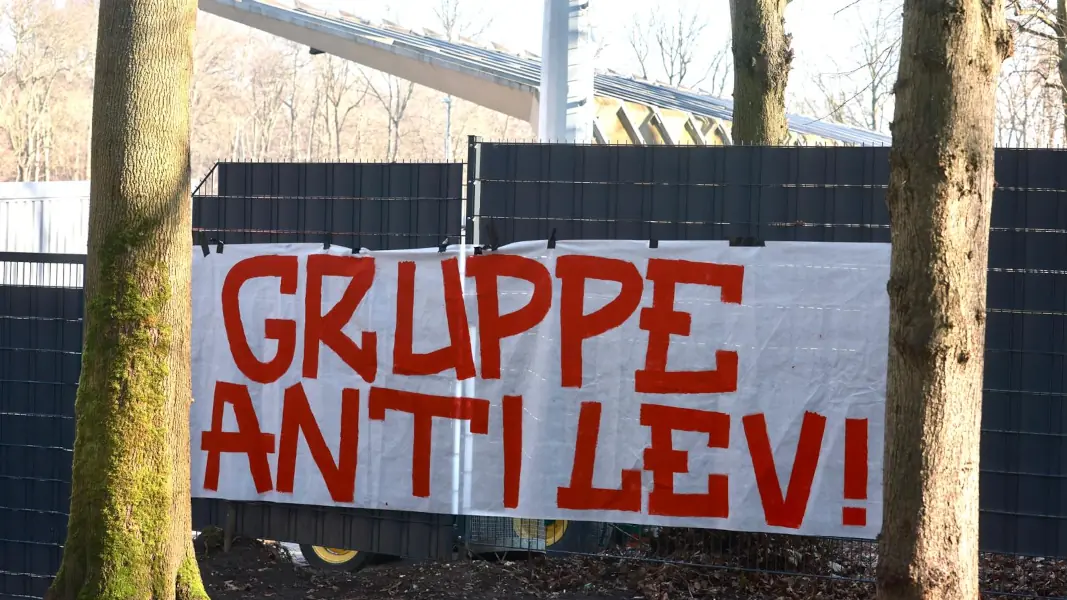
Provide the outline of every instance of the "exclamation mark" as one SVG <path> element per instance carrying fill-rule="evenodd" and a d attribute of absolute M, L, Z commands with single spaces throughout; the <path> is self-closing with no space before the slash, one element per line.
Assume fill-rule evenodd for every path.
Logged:
<path fill-rule="evenodd" d="M 863 501 L 867 499 L 868 459 L 868 419 L 845 419 L 845 426 L 844 493 L 844 499 L 849 500 L 858 500 Z M 845 506 L 842 510 L 842 525 L 847 526 L 853 526 L 862 527 L 866 526 L 866 508 Z"/>

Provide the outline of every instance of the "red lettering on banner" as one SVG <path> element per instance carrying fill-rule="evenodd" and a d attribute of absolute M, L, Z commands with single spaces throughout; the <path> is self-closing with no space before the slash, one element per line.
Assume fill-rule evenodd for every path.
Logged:
<path fill-rule="evenodd" d="M 804 518 L 816 469 L 821 451 L 822 441 L 827 419 L 823 416 L 810 412 L 805 412 L 802 423 L 795 456 L 785 495 L 783 495 L 767 430 L 764 414 L 745 415 L 742 419 L 767 525 L 798 529 Z"/>
<path fill-rule="evenodd" d="M 560 321 L 562 387 L 580 388 L 582 384 L 582 345 L 585 340 L 602 334 L 623 324 L 640 305 L 644 281 L 636 267 L 628 261 L 594 256 L 568 255 L 557 258 L 556 277 L 561 280 Z M 619 282 L 622 287 L 618 295 L 601 308 L 589 314 L 584 314 L 585 284 L 588 279 Z"/>
<path fill-rule="evenodd" d="M 285 390 L 279 448 L 277 483 L 277 492 L 293 493 L 298 443 L 298 439 L 302 433 L 315 463 L 334 501 L 350 503 L 354 501 L 354 496 L 359 434 L 359 390 L 343 388 L 340 415 L 340 436 L 337 461 L 333 460 L 330 450 L 322 434 L 301 384 L 297 383 Z"/>
<path fill-rule="evenodd" d="M 470 257 L 467 262 L 467 274 L 474 277 L 476 282 L 482 379 L 499 379 L 501 354 L 500 343 L 502 339 L 520 334 L 534 327 L 542 321 L 551 307 L 552 293 L 551 277 L 544 265 L 533 259 L 517 255 L 489 254 Z M 533 291 L 527 304 L 523 307 L 505 315 L 500 314 L 498 277 L 510 277 L 527 281 L 533 285 Z"/>
<path fill-rule="evenodd" d="M 432 419 L 436 417 L 470 421 L 471 433 L 488 434 L 489 401 L 482 399 L 431 395 L 376 387 L 372 387 L 369 396 L 368 417 L 373 420 L 384 420 L 386 409 L 412 414 L 414 419 L 413 438 L 412 494 L 416 497 L 428 497 L 430 493 L 430 469 L 432 430 Z"/>
<path fill-rule="evenodd" d="M 845 419 L 844 489 L 844 499 L 849 500 L 867 500 L 868 466 L 868 419 Z M 842 524 L 846 526 L 865 527 L 867 511 L 865 507 L 845 506 L 842 510 Z"/>
<path fill-rule="evenodd" d="M 503 503 L 505 508 L 517 508 L 519 500 L 522 467 L 523 419 L 523 400 L 521 396 L 504 396 L 502 404 L 503 420 L 504 482 L 504 496 Z"/>
<path fill-rule="evenodd" d="M 349 322 L 373 283 L 375 267 L 374 257 L 315 254 L 307 257 L 307 286 L 305 306 L 303 376 L 310 379 L 318 378 L 320 343 L 329 347 L 351 368 L 367 382 L 374 382 L 377 371 L 376 333 L 362 331 L 361 346 L 357 346 L 342 330 Z M 339 302 L 322 315 L 322 286 L 324 278 L 330 276 L 351 278 Z"/>
<path fill-rule="evenodd" d="M 637 470 L 621 470 L 621 489 L 593 488 L 593 476 L 599 433 L 602 405 L 598 402 L 582 402 L 579 417 L 576 444 L 570 486 L 557 488 L 557 506 L 562 509 L 583 510 L 611 510 L 629 512 L 640 512 L 642 503 L 641 492 L 641 473 Z"/>
<path fill-rule="evenodd" d="M 464 380 L 476 376 L 468 324 L 460 280 L 457 258 L 441 261 L 446 315 L 450 339 L 450 345 L 428 353 L 413 353 L 414 298 L 416 274 L 416 263 L 412 261 L 400 262 L 398 268 L 398 289 L 393 361 L 393 373 L 399 375 L 419 376 L 437 374 L 449 369 L 455 369 L 457 379 Z"/>
<path fill-rule="evenodd" d="M 247 386 L 220 381 L 216 382 L 212 410 L 211 429 L 201 434 L 201 450 L 208 453 L 203 488 L 217 492 L 220 467 L 221 453 L 243 453 L 247 455 L 250 470 L 257 493 L 265 493 L 274 489 L 267 454 L 275 452 L 275 435 L 261 431 L 256 413 Z M 224 409 L 227 403 L 233 408 L 238 431 L 230 432 L 223 430 Z"/>
<path fill-rule="evenodd" d="M 653 488 L 649 495 L 648 514 L 679 517 L 698 517 L 727 518 L 729 514 L 728 489 L 728 476 L 724 474 L 708 474 L 707 479 L 707 493 L 691 494 L 674 493 L 674 474 L 679 473 L 688 473 L 688 452 L 672 448 L 672 431 L 682 431 L 707 433 L 709 448 L 727 448 L 729 444 L 730 416 L 724 413 L 651 404 L 641 404 L 640 423 L 651 428 L 651 445 L 644 450 L 644 469 L 653 472 Z"/>
<path fill-rule="evenodd" d="M 720 287 L 720 302 L 740 304 L 742 297 L 744 266 L 653 258 L 648 261 L 646 278 L 654 282 L 652 305 L 641 310 L 640 328 L 649 332 L 645 368 L 635 372 L 635 391 L 643 393 L 674 394 L 724 393 L 737 391 L 738 355 L 735 351 L 716 350 L 715 355 L 716 369 L 701 371 L 667 371 L 668 349 L 671 335 L 690 336 L 692 315 L 674 308 L 677 284 L 693 284 Z"/>
<path fill-rule="evenodd" d="M 265 338 L 278 341 L 277 351 L 273 359 L 264 363 L 256 357 L 249 346 L 241 316 L 239 298 L 240 289 L 248 280 L 264 277 L 280 278 L 280 294 L 296 295 L 298 275 L 298 258 L 294 256 L 260 255 L 241 260 L 230 268 L 224 280 L 221 296 L 221 302 L 224 325 L 231 354 L 238 369 L 249 379 L 258 383 L 271 383 L 280 378 L 289 368 L 294 357 L 296 344 L 296 322 L 292 320 L 276 319 L 265 319 Z"/>

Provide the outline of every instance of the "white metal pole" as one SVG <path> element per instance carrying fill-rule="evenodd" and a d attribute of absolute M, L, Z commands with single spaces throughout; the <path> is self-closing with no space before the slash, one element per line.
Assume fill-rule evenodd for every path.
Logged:
<path fill-rule="evenodd" d="M 595 114 L 594 97 L 594 70 L 588 10 L 591 0 L 545 0 L 543 24 L 542 59 L 538 112 L 539 142 L 588 143 L 593 139 L 592 125 Z"/>

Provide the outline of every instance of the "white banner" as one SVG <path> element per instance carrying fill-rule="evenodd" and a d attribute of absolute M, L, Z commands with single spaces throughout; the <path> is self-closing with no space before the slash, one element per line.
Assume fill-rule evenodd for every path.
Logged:
<path fill-rule="evenodd" d="M 545 519 L 565 519 L 873 538 L 881 528 L 881 481 L 888 318 L 888 244 L 770 243 L 765 247 L 731 247 L 725 242 L 662 242 L 654 249 L 639 241 L 560 242 L 551 250 L 544 241 L 519 243 L 473 257 L 469 249 L 363 252 L 311 244 L 235 245 L 194 258 L 192 473 L 194 497 Z"/>

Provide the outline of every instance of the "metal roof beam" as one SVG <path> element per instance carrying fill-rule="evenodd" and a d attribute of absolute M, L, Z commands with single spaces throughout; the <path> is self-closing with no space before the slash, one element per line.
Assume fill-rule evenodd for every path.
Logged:
<path fill-rule="evenodd" d="M 603 133 L 601 129 L 598 121 L 594 115 L 592 127 L 593 139 L 595 143 L 603 145 L 607 145 L 607 140 Z"/>
<path fill-rule="evenodd" d="M 657 129 L 665 144 L 673 146 L 680 145 L 678 141 L 674 139 L 669 130 L 661 112 L 657 107 L 649 107 L 651 110 L 650 124 Z"/>
<path fill-rule="evenodd" d="M 700 125 L 697 121 L 694 116 L 690 114 L 685 124 L 685 128 L 696 145 L 703 146 L 709 145 Z"/>
<path fill-rule="evenodd" d="M 638 145 L 646 145 L 645 139 L 640 132 L 637 126 L 630 117 L 628 112 L 624 106 L 620 106 L 616 114 L 622 126 L 633 144 Z"/>

